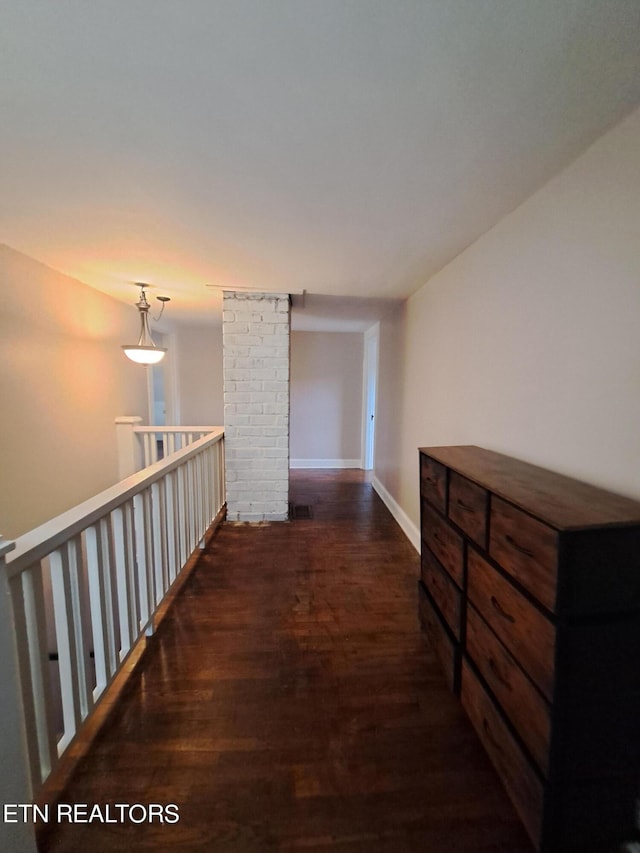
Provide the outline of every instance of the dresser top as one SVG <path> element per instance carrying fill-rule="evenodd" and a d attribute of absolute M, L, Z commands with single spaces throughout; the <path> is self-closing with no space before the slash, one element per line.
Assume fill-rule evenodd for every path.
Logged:
<path fill-rule="evenodd" d="M 524 510 L 557 529 L 565 529 L 640 524 L 640 502 L 635 501 L 534 465 L 476 446 L 459 446 L 423 447 L 420 451 Z"/>

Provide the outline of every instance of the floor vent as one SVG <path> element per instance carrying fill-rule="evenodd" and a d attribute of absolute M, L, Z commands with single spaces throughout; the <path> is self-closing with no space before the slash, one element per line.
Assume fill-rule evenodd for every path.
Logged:
<path fill-rule="evenodd" d="M 299 505 L 289 504 L 289 516 L 291 520 L 297 520 L 310 519 L 313 517 L 311 507 L 310 505 Z"/>

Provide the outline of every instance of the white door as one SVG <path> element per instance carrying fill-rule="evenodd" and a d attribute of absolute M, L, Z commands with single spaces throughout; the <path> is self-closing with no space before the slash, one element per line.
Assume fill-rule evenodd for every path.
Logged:
<path fill-rule="evenodd" d="M 364 338 L 364 407 L 363 414 L 364 420 L 363 429 L 364 439 L 363 468 L 368 471 L 374 468 L 375 437 L 375 427 L 379 337 L 379 323 L 365 333 Z"/>
<path fill-rule="evenodd" d="M 149 424 L 157 426 L 172 425 L 178 424 L 178 418 L 175 388 L 175 365 L 176 361 L 175 344 L 175 335 L 168 335 L 154 332 L 154 339 L 158 346 L 167 347 L 168 351 L 163 360 L 156 365 L 152 365 L 147 368 L 147 380 L 149 419 Z"/>
<path fill-rule="evenodd" d="M 164 366 L 162 363 L 149 366 L 149 377 L 150 405 L 150 424 L 160 426 L 166 425 L 165 379 L 164 372 Z"/>

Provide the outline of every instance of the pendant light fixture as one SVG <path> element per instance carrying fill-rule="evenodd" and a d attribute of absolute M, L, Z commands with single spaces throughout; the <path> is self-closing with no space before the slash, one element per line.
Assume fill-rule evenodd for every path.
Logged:
<path fill-rule="evenodd" d="M 150 305 L 146 297 L 145 284 L 139 283 L 140 295 L 136 306 L 138 310 L 140 319 L 140 335 L 136 345 L 123 345 L 122 349 L 127 357 L 134 362 L 148 366 L 159 363 L 167 352 L 166 348 L 156 346 L 151 335 L 149 324 L 149 315 Z M 156 297 L 162 304 L 162 308 L 159 316 L 154 320 L 159 320 L 163 313 L 166 302 L 170 301 L 170 297 L 161 296 Z"/>

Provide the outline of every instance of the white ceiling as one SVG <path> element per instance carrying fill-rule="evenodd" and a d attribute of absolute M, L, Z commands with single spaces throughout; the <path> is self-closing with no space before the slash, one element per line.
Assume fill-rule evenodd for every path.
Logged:
<path fill-rule="evenodd" d="M 340 316 L 345 328 L 365 325 L 394 299 L 404 299 L 640 102 L 640 0 L 113 0 L 109 2 L 4 0 L 0 6 L 0 240 L 56 268 L 133 304 L 138 296 L 130 282 L 147 281 L 172 298 L 168 311 L 175 319 L 209 321 L 218 315 L 220 289 L 237 287 L 305 293 L 293 309 L 298 328 L 323 328 Z"/>

